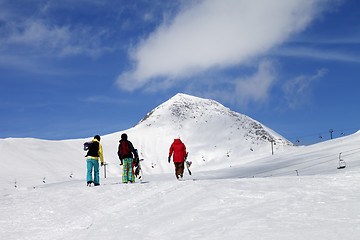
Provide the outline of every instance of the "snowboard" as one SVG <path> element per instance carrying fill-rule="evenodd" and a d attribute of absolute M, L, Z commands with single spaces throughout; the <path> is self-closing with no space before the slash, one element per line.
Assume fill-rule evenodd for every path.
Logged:
<path fill-rule="evenodd" d="M 192 163 L 192 161 L 190 161 L 186 160 L 188 156 L 188 151 L 186 154 L 185 160 L 185 164 L 188 171 L 189 175 L 193 175 L 192 174 L 190 170 L 190 167 Z"/>
<path fill-rule="evenodd" d="M 134 172 L 133 173 L 136 179 L 137 177 L 141 183 L 143 180 L 143 173 L 141 167 L 141 162 L 145 160 L 144 159 L 140 159 L 134 163 L 133 170 Z"/>

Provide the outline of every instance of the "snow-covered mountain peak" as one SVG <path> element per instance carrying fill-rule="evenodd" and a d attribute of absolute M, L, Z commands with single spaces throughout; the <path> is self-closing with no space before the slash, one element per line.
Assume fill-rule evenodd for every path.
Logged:
<path fill-rule="evenodd" d="M 220 114 L 224 113 L 224 110 L 228 110 L 224 106 L 217 102 L 213 100 L 200 98 L 192 96 L 185 94 L 179 93 L 169 100 L 166 104 L 170 105 L 169 109 L 170 109 L 172 115 L 176 117 L 181 119 L 196 118 L 196 115 L 203 115 L 207 112 L 211 112 L 211 114 Z"/>
<path fill-rule="evenodd" d="M 217 109 L 218 108 L 214 107 L 219 105 L 223 107 L 222 105 L 212 100 L 204 99 L 196 97 L 181 93 L 178 93 L 173 97 L 156 108 L 146 115 L 140 122 L 150 121 L 154 123 L 156 121 L 160 119 L 160 117 L 167 118 L 171 118 L 172 121 L 175 122 L 183 121 L 190 118 L 195 118 L 203 115 L 203 112 L 211 110 L 214 115 Z"/>
<path fill-rule="evenodd" d="M 178 93 L 173 97 L 156 108 L 149 113 L 140 121 L 139 125 L 145 125 L 149 127 L 154 127 L 171 126 L 176 131 L 182 135 L 190 135 L 197 134 L 210 137 L 224 137 L 224 139 L 235 139 L 240 138 L 244 139 L 252 144 L 257 144 L 266 143 L 273 141 L 281 145 L 291 145 L 291 143 L 275 132 L 247 116 L 233 111 L 219 103 L 213 100 L 196 97 L 182 93 Z"/>

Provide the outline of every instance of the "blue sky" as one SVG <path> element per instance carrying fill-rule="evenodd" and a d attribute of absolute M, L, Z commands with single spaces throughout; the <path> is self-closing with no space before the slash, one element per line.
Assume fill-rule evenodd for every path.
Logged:
<path fill-rule="evenodd" d="M 154 0 L 67 0 L 57 1 L 35 0 L 24 1 L 0 0 L 0 138 L 15 137 L 30 137 L 46 139 L 69 139 L 108 134 L 135 126 L 147 113 L 179 92 L 215 100 L 235 111 L 245 114 L 266 125 L 292 141 L 307 144 L 330 139 L 329 129 L 334 129 L 333 137 L 350 134 L 360 129 L 360 82 L 360 0 L 275 0 L 271 1 L 229 0 L 160 1 Z"/>

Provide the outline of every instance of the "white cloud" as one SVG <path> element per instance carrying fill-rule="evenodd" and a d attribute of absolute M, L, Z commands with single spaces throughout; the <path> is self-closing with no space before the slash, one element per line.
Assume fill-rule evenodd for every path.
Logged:
<path fill-rule="evenodd" d="M 133 69 L 122 73 L 117 79 L 118 86 L 126 90 L 133 90 L 140 88 L 156 79 L 158 83 L 160 77 L 165 82 L 167 78 L 178 79 L 194 75 L 212 68 L 220 69 L 244 63 L 253 57 L 261 56 L 273 47 L 283 43 L 293 34 L 304 30 L 308 25 L 322 9 L 322 4 L 330 1 L 324 0 L 283 0 L 271 1 L 267 0 L 259 1 L 233 0 L 203 0 L 190 7 L 186 7 L 169 23 L 164 23 L 132 50 L 131 55 L 134 64 Z"/>
<path fill-rule="evenodd" d="M 51 45 L 54 47 L 65 42 L 69 42 L 70 34 L 68 27 L 55 27 L 57 26 L 52 27 L 45 24 L 40 21 L 32 21 L 28 20 L 27 22 L 23 23 L 23 25 L 14 28 L 12 34 L 7 38 L 7 43 L 14 44 L 24 44 L 42 46 L 45 44 L 47 45 Z"/>
<path fill-rule="evenodd" d="M 144 31 L 150 26 L 157 25 L 162 18 L 160 11 L 175 8 L 180 4 L 175 1 L 169 1 L 169 3 L 160 0 L 148 1 L 80 0 L 74 1 L 70 0 L 54 1 L 25 1 L 21 6 L 10 0 L 0 0 L 0 53 L 9 55 L 16 54 L 24 56 L 31 55 L 44 56 L 48 58 L 57 57 L 85 55 L 86 56 L 97 57 L 113 51 L 117 49 L 121 51 L 126 47 L 121 45 L 126 42 L 127 46 L 132 44 L 133 38 L 139 39 L 137 34 L 144 34 Z"/>
<path fill-rule="evenodd" d="M 296 48 L 292 47 L 294 48 L 284 48 L 276 51 L 275 54 L 280 56 L 299 57 L 307 58 L 324 60 L 331 61 L 347 62 L 360 63 L 360 57 L 357 55 L 353 53 L 348 53 L 340 52 L 336 50 L 327 50 L 325 51 L 312 48 L 306 48 L 304 47 L 300 48 Z M 352 43 L 356 43 L 356 41 L 354 38 L 353 42 L 342 42 L 345 44 Z M 327 42 L 330 43 L 331 41 Z"/>
<path fill-rule="evenodd" d="M 112 49 L 102 46 L 102 38 L 106 37 L 108 31 L 104 30 L 96 30 L 87 26 L 55 25 L 41 19 L 28 18 L 24 21 L 17 19 L 14 21 L 7 21 L 2 30 L 2 35 L 0 38 L 0 42 L 4 49 L 8 49 L 8 51 L 21 47 L 20 53 L 25 54 L 29 53 L 34 54 L 59 57 L 79 55 L 86 55 L 96 57 L 108 51 L 112 51 Z"/>
<path fill-rule="evenodd" d="M 290 80 L 285 83 L 282 88 L 284 93 L 285 98 L 289 107 L 294 109 L 310 101 L 311 97 L 310 98 L 311 90 L 312 90 L 311 85 L 315 82 L 319 80 L 325 75 L 327 74 L 328 70 L 326 69 L 319 69 L 316 74 L 312 76 L 307 76 L 303 75 Z"/>
<path fill-rule="evenodd" d="M 109 104 L 107 103 L 114 104 L 128 104 L 129 102 L 129 100 L 125 98 L 114 98 L 106 96 L 96 95 L 98 96 L 91 96 L 81 100 L 85 102 L 96 103 L 104 103 Z"/>
<path fill-rule="evenodd" d="M 235 89 L 236 97 L 236 101 L 241 105 L 245 106 L 251 101 L 256 102 L 260 102 L 268 100 L 269 93 L 276 79 L 276 72 L 273 65 L 270 61 L 263 61 L 259 66 L 257 72 L 252 76 L 245 79 L 238 79 L 236 83 L 236 91 Z"/>
<path fill-rule="evenodd" d="M 204 77 L 203 75 L 201 81 L 187 81 L 183 85 L 183 91 L 199 96 L 202 96 L 207 98 L 220 100 L 220 101 L 234 104 L 246 108 L 249 103 L 263 103 L 268 101 L 272 90 L 277 81 L 277 68 L 276 70 L 277 63 L 270 60 L 263 60 L 258 65 L 251 66 L 255 68 L 245 77 L 229 78 L 223 75 L 219 76 L 210 74 Z M 151 86 L 155 86 L 159 89 L 165 86 L 160 85 L 156 85 L 156 83 L 152 83 Z"/>

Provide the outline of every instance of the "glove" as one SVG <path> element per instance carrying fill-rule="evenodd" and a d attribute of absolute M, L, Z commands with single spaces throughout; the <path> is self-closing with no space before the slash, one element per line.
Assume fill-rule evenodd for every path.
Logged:
<path fill-rule="evenodd" d="M 105 165 L 103 164 L 105 163 L 101 162 L 101 166 Z"/>
<path fill-rule="evenodd" d="M 170 159 L 172 158 L 168 157 L 168 161 L 170 164 Z"/>
<path fill-rule="evenodd" d="M 120 162 L 120 166 L 123 165 L 123 160 L 121 158 Z"/>

